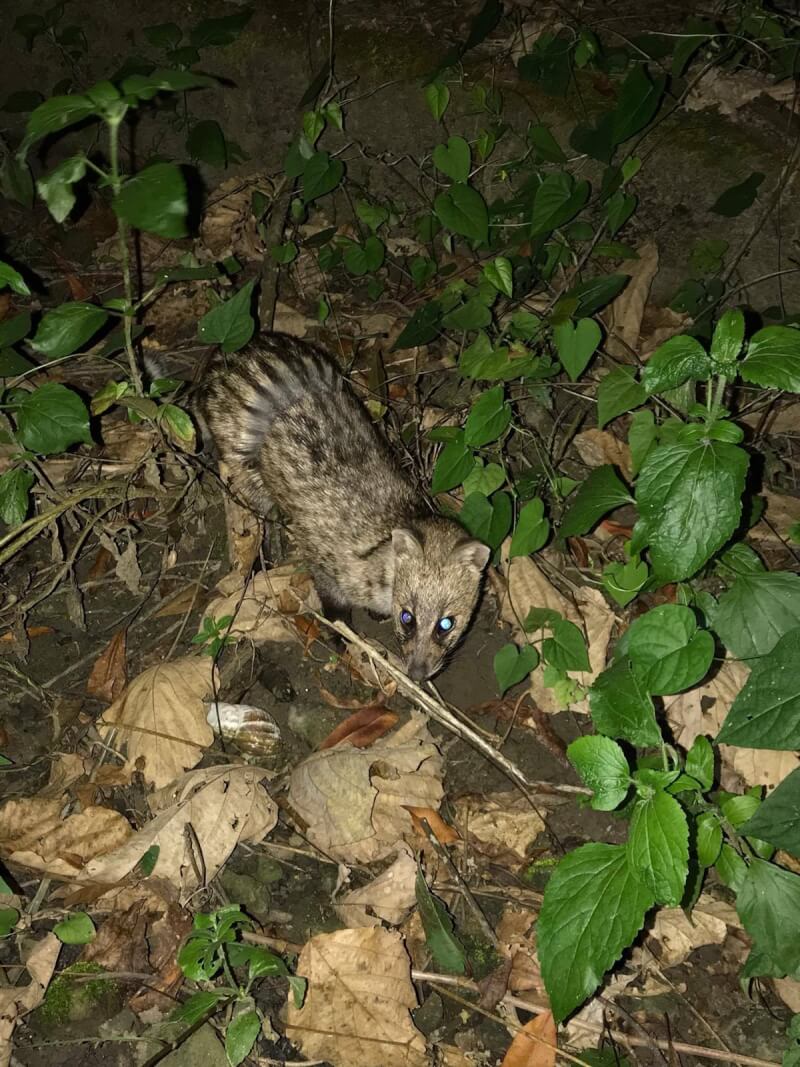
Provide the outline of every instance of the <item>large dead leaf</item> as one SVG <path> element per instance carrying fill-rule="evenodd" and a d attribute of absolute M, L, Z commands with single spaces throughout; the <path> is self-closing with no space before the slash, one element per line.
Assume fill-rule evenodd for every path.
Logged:
<path fill-rule="evenodd" d="M 766 491 L 762 494 L 765 498 L 766 504 L 764 518 L 749 531 L 749 537 L 755 540 L 766 540 L 780 543 L 780 536 L 787 537 L 789 528 L 800 521 L 800 498 Z M 800 423 L 800 418 L 795 423 L 795 431 Z M 795 419 L 800 413 L 800 408 L 795 414 Z"/>
<path fill-rule="evenodd" d="M 604 313 L 604 318 L 608 326 L 607 349 L 612 356 L 628 363 L 634 362 L 634 353 L 638 352 L 638 345 L 644 314 L 652 283 L 658 269 L 658 250 L 654 241 L 647 241 L 638 250 L 638 259 L 625 261 L 619 266 L 619 272 L 630 275 L 630 279 L 627 285 Z"/>
<path fill-rule="evenodd" d="M 632 475 L 631 466 L 631 454 L 628 445 L 621 441 L 608 431 L 592 428 L 576 435 L 573 444 L 581 459 L 588 467 L 593 468 L 608 464 L 619 467 L 626 478 L 630 479 Z"/>
<path fill-rule="evenodd" d="M 308 979 L 308 994 L 303 1008 L 298 1010 L 291 1001 L 288 1010 L 287 1036 L 301 1049 L 307 1058 L 328 1061 L 336 1067 L 425 1067 L 427 1060 L 424 1037 L 414 1025 L 409 1012 L 418 1006 L 410 975 L 410 962 L 399 933 L 379 928 L 361 928 L 318 934 L 305 945 L 298 960 L 296 973 Z"/>
<path fill-rule="evenodd" d="M 245 586 L 238 574 L 229 574 L 217 586 L 220 596 L 208 605 L 204 615 L 217 619 L 228 616 L 234 617 L 230 632 L 233 636 L 245 636 L 257 644 L 273 641 L 278 642 L 297 640 L 297 631 L 292 622 L 293 618 L 308 610 L 321 611 L 321 605 L 309 575 L 291 564 L 256 574 Z"/>
<path fill-rule="evenodd" d="M 24 964 L 31 980 L 28 984 L 8 987 L 0 989 L 0 1067 L 6 1067 L 10 1064 L 13 1050 L 11 1038 L 17 1022 L 41 1004 L 55 969 L 61 945 L 54 933 L 47 933 L 43 939 L 35 944 Z"/>
<path fill-rule="evenodd" d="M 782 105 L 791 104 L 796 95 L 796 85 L 792 79 L 776 84 L 761 71 L 738 69 L 734 73 L 727 72 L 715 66 L 710 69 L 693 85 L 684 102 L 686 110 L 697 111 L 712 107 L 717 109 L 721 115 L 734 118 L 741 109 L 762 95 L 770 97 Z"/>
<path fill-rule="evenodd" d="M 558 1046 L 556 1025 L 552 1013 L 547 1011 L 533 1017 L 515 1036 L 502 1062 L 501 1067 L 554 1067 L 556 1060 Z"/>
<path fill-rule="evenodd" d="M 659 942 L 658 967 L 663 968 L 677 965 L 685 961 L 693 950 L 704 945 L 721 944 L 727 935 L 728 926 L 741 927 L 735 908 L 725 903 L 715 900 L 706 894 L 702 894 L 688 917 L 682 908 L 662 908 L 658 911 L 649 936 Z M 650 953 L 638 947 L 632 957 L 632 962 L 646 968 L 648 958 L 652 959 Z"/>
<path fill-rule="evenodd" d="M 379 926 L 382 921 L 394 926 L 402 924 L 415 903 L 415 884 L 417 865 L 409 849 L 403 849 L 387 869 L 363 887 L 353 890 L 337 900 L 335 908 L 337 913 L 348 928 Z"/>
<path fill-rule="evenodd" d="M 123 691 L 127 683 L 126 666 L 126 643 L 127 629 L 121 629 L 115 633 L 111 640 L 94 664 L 87 681 L 87 694 L 98 699 L 110 703 L 117 699 Z"/>
<path fill-rule="evenodd" d="M 100 807 L 89 807 L 79 813 L 63 817 L 64 798 L 33 798 L 9 801 L 0 808 L 0 825 L 2 833 L 0 852 L 9 863 L 46 873 L 52 877 L 69 879 L 82 878 L 87 861 L 117 848 L 130 838 L 132 831 L 126 819 L 116 811 Z"/>
<path fill-rule="evenodd" d="M 186 657 L 151 668 L 135 678 L 120 698 L 105 711 L 101 720 L 101 735 L 109 741 L 113 734 L 126 750 L 126 766 L 131 774 L 137 766 L 142 770 L 146 780 L 158 786 L 166 785 L 187 769 L 196 765 L 213 740 L 213 731 L 206 720 L 207 710 L 204 701 L 212 690 L 213 663 L 210 657 Z"/>
<path fill-rule="evenodd" d="M 289 792 L 290 803 L 307 825 L 309 839 L 327 854 L 344 862 L 369 862 L 387 857 L 395 850 L 398 840 L 414 837 L 412 818 L 406 806 L 438 808 L 443 795 L 441 755 L 431 739 L 422 716 L 415 715 L 395 733 L 377 742 L 367 750 L 358 750 L 348 745 L 315 753 L 292 771 Z"/>
<path fill-rule="evenodd" d="M 512 993 L 529 992 L 535 993 L 537 998 L 549 1004 L 541 973 L 536 950 L 536 938 L 535 927 L 536 913 L 529 907 L 517 904 L 508 904 L 505 908 L 496 929 L 497 938 L 505 953 L 511 960 L 511 968 L 508 978 L 508 988 Z"/>
<path fill-rule="evenodd" d="M 239 842 L 258 843 L 273 828 L 277 820 L 277 808 L 261 783 L 266 772 L 258 768 L 239 765 L 224 765 L 188 773 L 168 788 L 153 794 L 150 804 L 156 815 L 122 847 L 87 864 L 84 876 L 97 883 L 110 884 L 117 883 L 131 872 L 148 849 L 158 845 L 159 853 L 154 875 L 180 888 L 184 898 L 195 889 L 212 881 Z"/>
<path fill-rule="evenodd" d="M 516 866 L 527 857 L 538 835 L 546 828 L 541 813 L 534 810 L 528 800 L 517 791 L 505 791 L 486 795 L 481 794 L 464 796 L 455 801 L 456 822 L 465 838 L 475 850 L 501 863 L 508 863 Z"/>
<path fill-rule="evenodd" d="M 698 735 L 703 734 L 714 737 L 721 727 L 734 699 L 744 684 L 749 672 L 741 663 L 727 659 L 711 680 L 679 695 L 663 699 L 666 714 L 677 742 L 687 750 Z M 738 776 L 747 786 L 760 785 L 772 788 L 800 765 L 800 760 L 793 751 L 760 750 L 720 744 L 719 748 L 722 764 L 723 786 L 736 789 L 740 783 L 731 775 Z"/>

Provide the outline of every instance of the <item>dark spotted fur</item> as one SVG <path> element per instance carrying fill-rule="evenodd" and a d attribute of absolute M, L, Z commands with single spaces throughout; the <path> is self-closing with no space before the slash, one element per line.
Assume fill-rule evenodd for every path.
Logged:
<path fill-rule="evenodd" d="M 328 611 L 362 607 L 382 616 L 392 616 L 410 676 L 419 680 L 434 675 L 467 630 L 476 606 L 489 549 L 470 538 L 456 522 L 431 514 L 402 470 L 393 451 L 353 393 L 331 356 L 289 335 L 265 334 L 232 357 L 220 354 L 211 362 L 198 406 L 228 471 L 232 489 L 263 516 L 274 502 L 290 519 L 297 546 L 311 565 L 317 588 Z M 445 635 L 436 629 L 442 617 L 454 617 L 456 625 Z M 413 627 L 401 625 L 400 612 L 405 609 L 415 617 Z"/>

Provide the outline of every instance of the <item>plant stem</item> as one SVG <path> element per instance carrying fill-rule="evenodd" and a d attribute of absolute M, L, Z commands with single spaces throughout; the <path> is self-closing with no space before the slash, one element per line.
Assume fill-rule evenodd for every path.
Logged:
<path fill-rule="evenodd" d="M 134 303 L 130 258 L 127 242 L 128 230 L 127 225 L 122 217 L 118 215 L 118 228 L 117 232 L 121 261 L 125 301 L 123 320 L 123 329 L 125 348 L 130 370 L 132 384 L 137 395 L 143 395 L 143 384 L 133 344 L 132 332 Z M 108 121 L 109 133 L 110 180 L 115 198 L 119 194 L 122 184 L 119 168 L 119 130 L 123 115 L 115 116 Z"/>
<path fill-rule="evenodd" d="M 725 389 L 727 384 L 727 377 L 721 374 L 717 380 L 712 407 L 712 415 L 716 417 L 721 407 Z"/>

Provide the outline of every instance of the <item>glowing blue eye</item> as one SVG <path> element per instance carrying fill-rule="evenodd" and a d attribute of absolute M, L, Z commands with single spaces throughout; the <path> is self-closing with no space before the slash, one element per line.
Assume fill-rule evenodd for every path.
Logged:
<path fill-rule="evenodd" d="M 409 610 L 403 609 L 400 613 L 400 619 L 401 623 L 405 626 L 410 626 L 414 621 L 414 616 Z"/>
<path fill-rule="evenodd" d="M 442 632 L 446 633 L 452 629 L 455 621 L 453 617 L 444 617 L 439 620 L 438 625 L 438 629 Z"/>

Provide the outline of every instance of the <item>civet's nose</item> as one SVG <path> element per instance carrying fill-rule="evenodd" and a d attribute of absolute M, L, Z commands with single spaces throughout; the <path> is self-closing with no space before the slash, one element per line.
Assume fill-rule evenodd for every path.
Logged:
<path fill-rule="evenodd" d="M 412 681 L 419 683 L 424 681 L 430 676 L 431 672 L 427 663 L 422 660 L 412 659 L 407 665 L 407 672 Z"/>

